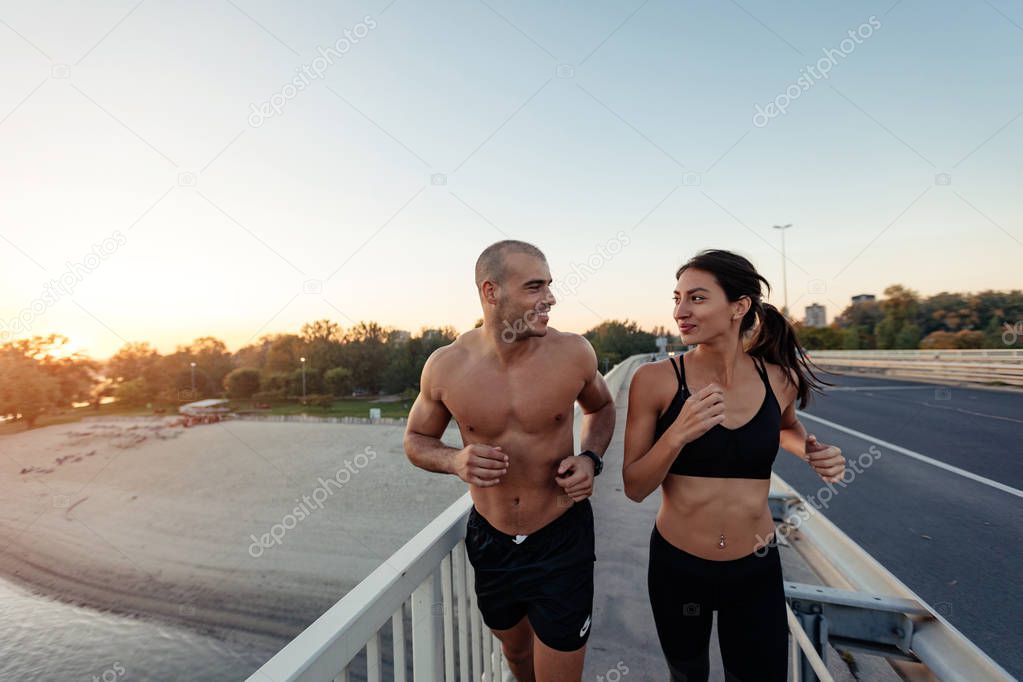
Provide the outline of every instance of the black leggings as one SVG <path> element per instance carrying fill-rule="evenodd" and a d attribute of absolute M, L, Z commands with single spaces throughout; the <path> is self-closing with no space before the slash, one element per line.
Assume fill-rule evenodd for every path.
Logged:
<path fill-rule="evenodd" d="M 718 639 L 727 681 L 785 682 L 787 674 L 788 654 L 788 628 L 780 558 L 775 541 L 759 551 L 734 560 L 709 560 L 688 553 L 669 543 L 654 526 L 651 536 L 648 575 L 648 590 L 658 637 L 670 671 L 672 682 L 707 682 L 709 674 L 709 645 L 713 611 L 718 610 Z"/>

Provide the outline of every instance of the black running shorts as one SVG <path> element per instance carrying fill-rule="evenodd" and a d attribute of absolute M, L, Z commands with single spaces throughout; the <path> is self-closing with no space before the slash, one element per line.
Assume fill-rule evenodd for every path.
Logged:
<path fill-rule="evenodd" d="M 593 515 L 590 503 L 588 499 L 572 505 L 567 511 L 544 527 L 524 537 L 506 534 L 496 529 L 472 507 L 467 522 L 466 543 L 467 555 L 474 570 L 476 595 L 483 620 L 492 631 L 512 628 L 526 615 L 539 640 L 551 648 L 562 651 L 575 651 L 585 644 L 589 635 L 594 586 L 593 575 L 595 558 Z"/>

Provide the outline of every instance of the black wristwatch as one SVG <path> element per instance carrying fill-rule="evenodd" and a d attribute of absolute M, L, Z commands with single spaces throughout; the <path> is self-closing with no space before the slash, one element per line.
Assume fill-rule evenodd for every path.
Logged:
<path fill-rule="evenodd" d="M 601 473 L 603 466 L 602 458 L 595 453 L 589 450 L 585 450 L 576 456 L 585 456 L 592 460 L 594 464 L 594 477 Z"/>

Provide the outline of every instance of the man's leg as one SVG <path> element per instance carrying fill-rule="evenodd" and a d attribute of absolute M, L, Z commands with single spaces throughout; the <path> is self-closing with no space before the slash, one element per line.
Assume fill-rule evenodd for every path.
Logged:
<path fill-rule="evenodd" d="M 536 636 L 533 645 L 534 668 L 538 682 L 576 682 L 581 680 L 587 641 L 591 632 L 592 610 L 594 591 L 594 530 L 592 510 L 588 499 L 576 504 L 565 514 L 570 523 L 562 524 L 543 552 L 535 590 L 531 592 L 528 608 L 528 616 Z"/>
<path fill-rule="evenodd" d="M 534 634 L 527 617 L 523 616 L 519 622 L 511 628 L 503 630 L 490 630 L 502 643 L 502 651 L 511 671 L 518 682 L 533 682 L 537 679 L 534 675 Z"/>
<path fill-rule="evenodd" d="M 465 543 L 467 555 L 473 570 L 478 607 L 484 623 L 502 643 L 502 651 L 513 673 L 520 682 L 532 682 L 534 678 L 532 660 L 532 647 L 533 631 L 526 615 L 527 609 L 523 598 L 522 571 L 518 566 L 521 558 L 510 552 L 511 541 L 493 527 L 473 508 L 468 517 Z"/>
<path fill-rule="evenodd" d="M 586 646 L 585 644 L 577 650 L 569 652 L 562 651 L 548 647 L 538 638 L 533 639 L 533 656 L 536 682 L 577 682 L 581 680 L 582 676 Z"/>

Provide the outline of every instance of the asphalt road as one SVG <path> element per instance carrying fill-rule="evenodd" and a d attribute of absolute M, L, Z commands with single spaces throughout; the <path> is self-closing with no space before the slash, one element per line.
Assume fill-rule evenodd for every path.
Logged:
<path fill-rule="evenodd" d="M 826 375 L 835 386 L 809 404 L 800 420 L 819 440 L 840 447 L 851 465 L 862 455 L 865 466 L 834 493 L 820 511 L 1014 676 L 1023 678 L 1023 592 L 1019 584 L 1023 542 L 1023 418 L 1023 393 L 941 386 L 879 377 Z M 819 498 L 823 483 L 804 462 L 780 450 L 773 470 L 805 496 Z M 876 443 L 873 437 L 1011 488 L 1007 491 Z M 815 416 L 861 433 L 856 436 L 815 420 Z"/>

